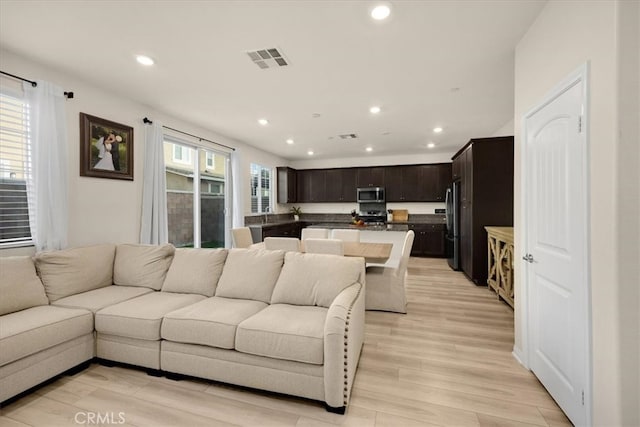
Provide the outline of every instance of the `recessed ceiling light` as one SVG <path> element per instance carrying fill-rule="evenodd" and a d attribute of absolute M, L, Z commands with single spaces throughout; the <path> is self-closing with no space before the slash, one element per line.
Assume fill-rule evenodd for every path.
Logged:
<path fill-rule="evenodd" d="M 136 58 L 137 62 L 141 64 L 142 65 L 149 66 L 154 65 L 155 61 L 151 58 L 145 55 L 137 55 Z"/>
<path fill-rule="evenodd" d="M 310 156 L 314 155 L 314 152 L 311 150 L 310 150 L 306 153 Z"/>
<path fill-rule="evenodd" d="M 429 147 L 430 149 L 435 147 L 435 144 L 433 143 L 428 143 L 427 145 L 428 149 Z"/>
<path fill-rule="evenodd" d="M 265 126 L 269 124 L 268 120 L 263 118 L 262 119 L 258 119 L 258 123 L 263 126 Z"/>
<path fill-rule="evenodd" d="M 385 5 L 379 5 L 374 8 L 371 12 L 371 17 L 376 20 L 383 20 L 387 18 L 390 14 L 390 10 L 389 6 Z"/>
<path fill-rule="evenodd" d="M 382 109 L 378 106 L 372 106 L 369 111 L 373 114 L 376 114 L 380 112 L 381 110 Z"/>
<path fill-rule="evenodd" d="M 294 140 L 292 139 L 288 139 L 287 138 L 286 143 L 290 145 L 294 144 Z"/>
<path fill-rule="evenodd" d="M 441 127 L 435 127 L 433 130 L 434 133 L 441 133 L 443 130 L 443 128 Z"/>
<path fill-rule="evenodd" d="M 373 150 L 373 148 L 371 147 L 366 147 L 366 151 L 368 152 L 372 152 Z"/>

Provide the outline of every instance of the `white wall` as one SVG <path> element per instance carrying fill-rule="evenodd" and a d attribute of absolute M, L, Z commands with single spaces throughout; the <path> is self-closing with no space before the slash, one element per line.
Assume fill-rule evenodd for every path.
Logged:
<path fill-rule="evenodd" d="M 509 136 L 514 134 L 514 121 L 515 120 L 511 119 L 491 135 L 491 136 L 495 137 L 504 136 Z"/>
<path fill-rule="evenodd" d="M 330 168 L 373 166 L 420 164 L 451 162 L 451 158 L 456 151 L 437 153 L 429 153 L 410 155 L 378 156 L 372 156 L 366 155 L 361 157 L 333 159 L 316 159 L 294 160 L 289 161 L 289 164 L 292 168 L 299 169 Z M 465 144 L 461 144 L 460 148 Z"/>
<path fill-rule="evenodd" d="M 585 62 L 590 62 L 589 150 L 590 162 L 590 230 L 591 234 L 590 255 L 591 265 L 593 376 L 593 425 L 623 425 L 623 421 L 632 419 L 622 407 L 622 395 L 629 391 L 637 406 L 637 376 L 635 394 L 632 386 L 625 386 L 621 378 L 628 373 L 622 371 L 622 355 L 626 354 L 638 361 L 638 329 L 631 325 L 620 322 L 620 300 L 631 287 L 621 283 L 621 270 L 619 255 L 619 230 L 624 221 L 638 221 L 631 208 L 624 211 L 619 210 L 623 195 L 618 193 L 621 177 L 618 173 L 620 144 L 617 113 L 618 102 L 616 81 L 618 66 L 626 66 L 628 58 L 617 56 L 617 14 L 620 3 L 616 1 L 592 1 L 572 2 L 564 1 L 548 3 L 517 46 L 515 70 L 515 200 L 520 201 L 521 119 L 526 112 L 539 102 L 552 87 Z M 516 352 L 522 349 L 522 325 L 518 315 L 523 309 L 523 298 L 516 297 Z M 520 241 L 522 228 L 520 205 L 516 202 L 514 211 L 516 242 Z M 625 341 L 621 338 L 621 330 L 632 327 L 635 340 Z M 516 265 L 516 296 L 523 279 L 522 274 Z M 637 152 L 634 160 L 629 160 L 629 168 L 639 168 Z M 516 245 L 516 259 L 520 259 L 520 248 Z M 638 183 L 637 179 L 633 185 L 637 194 Z"/>
<path fill-rule="evenodd" d="M 142 189 L 142 180 L 144 148 L 144 130 L 143 117 L 161 121 L 166 125 L 239 149 L 242 153 L 242 173 L 247 176 L 243 183 L 243 194 L 245 198 L 245 211 L 250 210 L 249 163 L 254 162 L 269 166 L 285 164 L 283 159 L 218 134 L 211 130 L 201 128 L 162 113 L 149 107 L 86 82 L 82 77 L 70 75 L 34 62 L 2 49 L 0 53 L 2 60 L 2 70 L 31 79 L 43 79 L 59 85 L 65 90 L 75 92 L 75 98 L 66 101 L 68 134 L 69 192 L 69 246 L 85 245 L 100 242 L 137 242 L 139 237 Z M 86 113 L 134 127 L 134 181 L 128 181 L 83 177 L 79 177 L 79 112 Z M 5 250 L 0 251 L 0 256 L 28 253 L 33 249 Z M 14 80 L 1 78 L 2 86 L 18 85 Z"/>
<path fill-rule="evenodd" d="M 619 4 L 617 16 L 618 32 L 618 108 L 619 142 L 617 183 L 617 208 L 618 270 L 620 285 L 618 315 L 620 342 L 624 347 L 620 352 L 621 387 L 620 388 L 622 425 L 640 425 L 640 324 L 640 133 L 640 2 L 627 1 Z"/>

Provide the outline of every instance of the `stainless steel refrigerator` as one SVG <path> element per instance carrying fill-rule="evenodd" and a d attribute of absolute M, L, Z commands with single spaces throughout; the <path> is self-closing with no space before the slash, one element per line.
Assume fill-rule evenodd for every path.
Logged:
<path fill-rule="evenodd" d="M 453 270 L 460 270 L 460 242 L 459 238 L 460 222 L 460 181 L 454 181 L 451 188 L 447 188 L 445 201 L 446 207 L 446 246 L 448 263 Z"/>

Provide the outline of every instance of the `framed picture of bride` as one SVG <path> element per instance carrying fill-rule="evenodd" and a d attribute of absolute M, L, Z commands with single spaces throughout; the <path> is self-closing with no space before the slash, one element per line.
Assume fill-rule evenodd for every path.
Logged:
<path fill-rule="evenodd" d="M 128 126 L 80 112 L 80 176 L 128 180 L 133 180 L 133 128 Z"/>

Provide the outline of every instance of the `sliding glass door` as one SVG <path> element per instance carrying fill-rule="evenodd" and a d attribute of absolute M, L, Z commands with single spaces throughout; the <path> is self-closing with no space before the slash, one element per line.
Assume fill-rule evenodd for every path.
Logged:
<path fill-rule="evenodd" d="M 227 217 L 229 202 L 227 195 L 228 167 L 228 154 L 215 151 L 207 148 L 190 145 L 183 140 L 165 137 L 165 168 L 167 187 L 167 197 L 169 241 L 177 247 L 213 248 L 226 247 L 229 224 Z"/>

